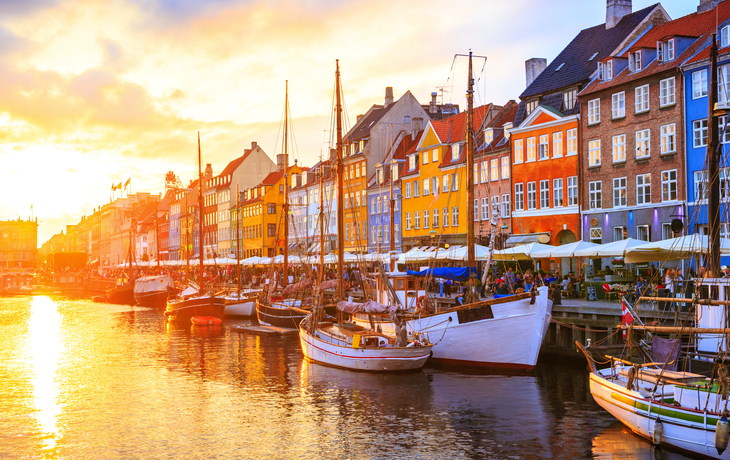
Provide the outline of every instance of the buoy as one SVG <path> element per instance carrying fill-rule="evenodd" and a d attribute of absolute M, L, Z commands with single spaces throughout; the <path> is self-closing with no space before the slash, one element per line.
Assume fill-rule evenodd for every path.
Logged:
<path fill-rule="evenodd" d="M 719 419 L 716 426 L 715 439 L 715 446 L 719 456 L 727 449 L 728 445 L 728 441 L 730 434 L 730 424 L 725 414 L 723 414 L 720 420 Z"/>
<path fill-rule="evenodd" d="M 222 321 L 220 318 L 209 316 L 195 316 L 191 318 L 192 324 L 197 325 L 218 325 L 222 323 Z"/>
<path fill-rule="evenodd" d="M 654 426 L 654 430 L 652 438 L 652 441 L 655 446 L 657 446 L 661 445 L 663 436 L 663 426 L 662 422 L 658 419 L 657 419 Z"/>

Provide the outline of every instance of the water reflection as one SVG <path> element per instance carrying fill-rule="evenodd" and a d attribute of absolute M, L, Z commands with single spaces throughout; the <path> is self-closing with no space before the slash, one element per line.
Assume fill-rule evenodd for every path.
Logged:
<path fill-rule="evenodd" d="M 593 439 L 593 458 L 600 460 L 610 460 L 620 458 L 629 458 L 647 460 L 685 460 L 688 458 L 678 453 L 665 449 L 654 449 L 651 442 L 633 433 L 617 420 L 616 423 L 604 430 Z"/>
<path fill-rule="evenodd" d="M 58 417 L 63 409 L 59 403 L 59 384 L 57 380 L 57 370 L 63 346 L 60 334 L 61 316 L 58 310 L 58 305 L 48 297 L 40 296 L 32 298 L 29 322 L 28 350 L 34 375 L 32 379 L 33 403 L 36 409 L 35 415 L 43 433 L 43 443 L 47 449 L 52 449 L 56 446 L 60 433 L 58 427 Z"/>

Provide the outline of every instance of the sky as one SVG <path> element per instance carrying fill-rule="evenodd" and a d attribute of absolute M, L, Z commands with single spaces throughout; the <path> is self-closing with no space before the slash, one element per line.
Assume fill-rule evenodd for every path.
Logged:
<path fill-rule="evenodd" d="M 453 57 L 471 51 L 488 59 L 475 61 L 475 105 L 516 100 L 525 87 L 524 61 L 537 56 L 552 60 L 580 30 L 605 22 L 605 0 L 454 0 L 447 2 L 432 0 L 205 0 L 0 0 L 0 220 L 39 218 L 38 245 L 111 199 L 111 185 L 131 179 L 131 191 L 162 192 L 165 172 L 173 171 L 185 182 L 197 176 L 197 135 L 200 131 L 203 159 L 217 173 L 255 141 L 273 158 L 282 148 L 281 134 L 286 80 L 293 128 L 291 154 L 303 165 L 313 165 L 328 146 L 336 58 L 340 60 L 346 115 L 352 122 L 374 104 L 382 104 L 386 87 L 392 85 L 396 99 L 409 90 L 422 103 L 429 103 L 431 92 L 438 91 L 439 101 L 465 105 L 466 59 Z M 673 19 L 695 11 L 699 0 L 674 0 L 661 3 Z M 656 2 L 633 0 L 634 12 Z"/>

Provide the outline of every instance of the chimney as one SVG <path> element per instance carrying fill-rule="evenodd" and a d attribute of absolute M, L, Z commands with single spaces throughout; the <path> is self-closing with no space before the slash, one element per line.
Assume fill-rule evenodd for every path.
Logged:
<path fill-rule="evenodd" d="M 419 117 L 413 118 L 411 135 L 412 140 L 415 140 L 416 137 L 418 132 L 420 132 L 423 128 L 423 118 Z"/>
<path fill-rule="evenodd" d="M 335 148 L 331 148 L 330 151 L 329 159 L 333 161 L 335 161 L 337 158 L 337 151 Z"/>
<path fill-rule="evenodd" d="M 429 113 L 433 114 L 437 113 L 437 100 L 436 102 L 437 96 L 437 92 L 432 92 L 431 95 L 431 99 L 429 109 Z"/>
<path fill-rule="evenodd" d="M 285 169 L 286 165 L 286 155 L 282 154 L 278 154 L 277 157 L 277 171 L 280 171 Z"/>
<path fill-rule="evenodd" d="M 251 148 L 252 150 L 256 148 L 257 147 L 257 143 L 256 141 L 252 141 L 251 144 Z"/>
<path fill-rule="evenodd" d="M 542 72 L 546 68 L 547 64 L 547 60 L 544 58 L 532 58 L 525 61 L 526 77 L 526 87 L 529 87 L 532 83 Z"/>
<path fill-rule="evenodd" d="M 625 16 L 632 13 L 632 0 L 607 0 L 606 19 L 606 23 L 605 25 L 606 29 L 610 29 L 616 26 L 621 20 Z"/>
<path fill-rule="evenodd" d="M 718 0 L 700 0 L 700 2 L 697 8 L 697 12 L 700 13 L 708 11 L 713 9 L 719 2 Z"/>
<path fill-rule="evenodd" d="M 205 178 L 209 178 L 212 177 L 213 172 L 212 168 L 212 164 L 208 163 L 206 166 L 205 170 L 204 175 Z"/>
<path fill-rule="evenodd" d="M 390 105 L 394 102 L 393 93 L 393 88 L 391 87 L 385 87 L 385 92 L 384 107 L 388 107 Z"/>

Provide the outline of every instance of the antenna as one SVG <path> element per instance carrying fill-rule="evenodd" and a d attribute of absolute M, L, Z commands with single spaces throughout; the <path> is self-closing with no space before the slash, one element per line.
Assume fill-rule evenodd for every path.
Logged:
<path fill-rule="evenodd" d="M 436 90 L 440 93 L 441 101 L 441 105 L 445 104 L 444 103 L 444 93 L 450 93 L 450 91 L 445 89 L 446 88 L 452 88 L 455 86 L 453 85 L 445 85 L 441 86 L 435 86 Z"/>

